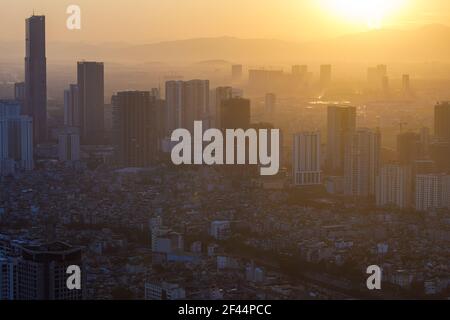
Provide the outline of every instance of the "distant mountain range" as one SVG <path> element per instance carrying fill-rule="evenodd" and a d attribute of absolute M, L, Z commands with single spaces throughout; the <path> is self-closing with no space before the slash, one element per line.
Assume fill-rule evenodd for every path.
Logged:
<path fill-rule="evenodd" d="M 151 63 L 158 62 L 198 62 L 205 61 L 238 62 L 255 64 L 274 63 L 312 62 L 316 61 L 327 62 L 376 62 L 383 61 L 396 62 L 450 62 L 450 27 L 442 25 L 428 25 L 421 28 L 407 31 L 387 29 L 370 31 L 317 42 L 303 43 L 284 41 L 273 39 L 242 39 L 230 37 L 204 38 L 162 42 L 144 45 L 108 44 L 90 44 L 53 42 L 48 44 L 48 59 L 53 61 L 96 60 L 115 62 Z M 24 53 L 24 44 L 20 42 L 8 43 L 2 42 L 0 46 L 0 60 L 22 61 Z"/>

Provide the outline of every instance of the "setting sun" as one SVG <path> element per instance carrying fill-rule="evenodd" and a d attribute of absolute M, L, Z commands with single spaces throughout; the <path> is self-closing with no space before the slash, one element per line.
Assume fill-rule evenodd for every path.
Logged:
<path fill-rule="evenodd" d="M 377 29 L 381 28 L 385 17 L 392 14 L 399 9 L 405 4 L 406 0 L 323 0 L 325 6 L 335 14 L 353 23 L 365 23 L 371 29 Z"/>

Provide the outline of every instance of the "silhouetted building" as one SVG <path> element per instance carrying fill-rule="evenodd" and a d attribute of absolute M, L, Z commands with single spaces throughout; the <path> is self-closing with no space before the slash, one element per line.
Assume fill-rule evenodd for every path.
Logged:
<path fill-rule="evenodd" d="M 444 141 L 450 142 L 450 102 L 443 102 L 436 105 L 435 108 L 434 121 L 435 119 L 435 136 Z"/>
<path fill-rule="evenodd" d="M 80 131 L 82 144 L 102 144 L 104 140 L 104 67 L 103 63 L 97 62 L 78 62 L 77 69 L 78 102 L 80 115 Z"/>
<path fill-rule="evenodd" d="M 353 196 L 367 197 L 375 195 L 376 178 L 379 173 L 380 167 L 381 135 L 378 129 L 376 130 L 361 128 L 354 133 L 349 135 L 350 139 L 345 149 L 345 156 L 344 175 L 345 181 L 344 192 L 346 195 Z"/>
<path fill-rule="evenodd" d="M 415 160 L 421 159 L 421 138 L 419 134 L 412 132 L 405 132 L 407 133 L 402 133 L 397 136 L 397 143 L 398 161 L 403 165 L 412 165 Z"/>
<path fill-rule="evenodd" d="M 118 144 L 119 148 L 119 160 L 121 165 L 129 167 L 143 167 L 150 166 L 155 160 L 157 156 L 158 144 L 157 127 L 156 122 L 157 118 L 156 109 L 156 99 L 150 92 L 142 91 L 128 91 L 117 93 L 117 103 L 119 111 L 119 131 L 118 136 L 119 140 Z"/>
<path fill-rule="evenodd" d="M 296 186 L 319 185 L 322 183 L 321 161 L 321 140 L 320 132 L 303 132 L 294 135 L 293 160 L 293 165 L 294 183 Z"/>
<path fill-rule="evenodd" d="M 223 101 L 226 100 L 231 99 L 233 96 L 233 91 L 232 87 L 217 87 L 215 91 L 215 127 L 217 128 L 221 128 L 221 117 L 220 119 L 221 113 L 221 106 Z"/>
<path fill-rule="evenodd" d="M 231 98 L 233 99 L 224 100 L 222 101 L 221 110 L 221 129 L 248 129 L 250 126 L 250 100 L 241 98 Z"/>
<path fill-rule="evenodd" d="M 47 85 L 46 62 L 46 48 L 45 25 L 45 16 L 32 16 L 26 20 L 26 46 L 25 69 L 25 103 L 23 111 L 22 109 L 23 114 L 29 116 L 33 119 L 34 143 L 37 144 L 45 142 L 47 138 Z"/>
<path fill-rule="evenodd" d="M 78 128 L 71 127 L 67 127 L 62 130 L 58 136 L 58 151 L 59 161 L 66 162 L 74 162 L 80 160 L 80 137 Z"/>
<path fill-rule="evenodd" d="M 175 129 L 182 128 L 188 129 L 191 132 L 193 132 L 194 121 L 203 121 L 204 128 L 208 127 L 210 114 L 209 105 L 209 80 L 192 80 L 188 81 L 170 81 L 166 82 L 166 96 L 167 114 L 168 118 L 167 121 L 168 137 Z"/>
<path fill-rule="evenodd" d="M 17 101 L 24 107 L 25 101 L 25 84 L 24 82 L 14 83 L 14 99 Z"/>
<path fill-rule="evenodd" d="M 412 181 L 412 174 L 410 166 L 402 166 L 398 164 L 390 164 L 382 167 L 377 178 L 376 189 L 376 203 L 378 207 L 391 206 L 403 209 L 408 208 L 412 205 L 412 192 L 413 188 Z"/>
<path fill-rule="evenodd" d="M 81 300 L 84 298 L 85 286 L 85 272 L 82 261 L 82 252 L 81 248 L 73 247 L 67 244 L 59 242 L 55 242 L 50 244 L 37 246 L 25 246 L 21 247 L 21 256 L 18 262 L 18 300 Z M 67 271 L 68 267 L 73 265 L 80 267 L 81 271 L 81 289 L 70 290 L 67 286 L 67 280 L 68 276 Z"/>
<path fill-rule="evenodd" d="M 338 175 L 342 174 L 344 169 L 344 159 L 345 147 L 351 134 L 355 132 L 356 124 L 356 108 L 348 106 L 329 106 L 327 112 L 327 155 L 326 164 L 329 172 Z"/>
<path fill-rule="evenodd" d="M 64 125 L 71 127 L 80 127 L 80 116 L 79 101 L 79 97 L 78 86 L 74 84 L 69 85 L 69 89 L 64 91 Z"/>

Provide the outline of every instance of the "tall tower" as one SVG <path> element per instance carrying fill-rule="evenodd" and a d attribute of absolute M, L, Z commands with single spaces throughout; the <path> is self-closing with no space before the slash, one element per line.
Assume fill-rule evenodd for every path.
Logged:
<path fill-rule="evenodd" d="M 25 106 L 22 113 L 29 116 L 33 119 L 34 135 L 34 143 L 37 144 L 45 142 L 47 138 L 47 83 L 46 68 L 45 25 L 45 16 L 32 16 L 26 20 L 26 46 L 25 69 Z"/>
<path fill-rule="evenodd" d="M 338 175 L 342 175 L 344 168 L 344 157 L 345 147 L 351 134 L 355 133 L 356 123 L 356 108 L 348 106 L 329 106 L 327 113 L 327 157 L 326 162 L 328 171 L 333 174 Z"/>
<path fill-rule="evenodd" d="M 380 166 L 381 140 L 381 135 L 378 129 L 374 130 L 363 128 L 357 130 L 355 133 L 350 135 L 349 143 L 346 145 L 345 152 L 345 162 L 344 177 L 345 181 L 344 190 L 345 194 L 351 196 L 356 196 L 367 197 L 375 195 L 376 178 L 379 174 Z"/>
<path fill-rule="evenodd" d="M 321 177 L 322 173 L 320 167 L 321 163 L 320 159 L 321 153 L 321 143 L 320 132 L 303 132 L 295 135 L 294 140 L 293 157 L 294 183 L 298 186 L 317 185 L 321 184 Z"/>
<path fill-rule="evenodd" d="M 156 102 L 156 98 L 149 92 L 139 91 L 129 91 L 125 92 L 119 92 L 116 99 L 119 110 L 119 130 L 118 134 L 119 158 L 120 163 L 125 166 L 142 167 L 150 166 L 155 159 L 157 153 L 158 145 Z"/>
<path fill-rule="evenodd" d="M 70 88 L 64 91 L 64 125 L 70 127 L 80 127 L 80 118 L 79 99 L 78 86 L 74 84 L 70 84 Z"/>
<path fill-rule="evenodd" d="M 103 143 L 104 137 L 104 65 L 100 62 L 78 62 L 77 69 L 77 77 L 79 109 L 80 115 L 81 141 L 86 144 L 99 144 Z"/>
<path fill-rule="evenodd" d="M 443 141 L 450 142 L 450 102 L 443 102 L 435 105 L 435 116 L 434 114 L 435 122 L 435 134 L 439 139 Z"/>

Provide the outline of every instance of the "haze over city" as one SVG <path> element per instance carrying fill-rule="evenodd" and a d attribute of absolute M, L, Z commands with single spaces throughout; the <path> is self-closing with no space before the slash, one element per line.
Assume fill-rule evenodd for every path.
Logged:
<path fill-rule="evenodd" d="M 0 300 L 204 300 L 268 300 L 257 309 L 268 314 L 271 300 L 380 300 L 450 299 L 450 2 L 446 0 L 97 0 L 58 1 L 52 0 L 0 0 Z M 187 303 L 177 313 L 205 312 L 213 309 L 196 309 Z"/>

